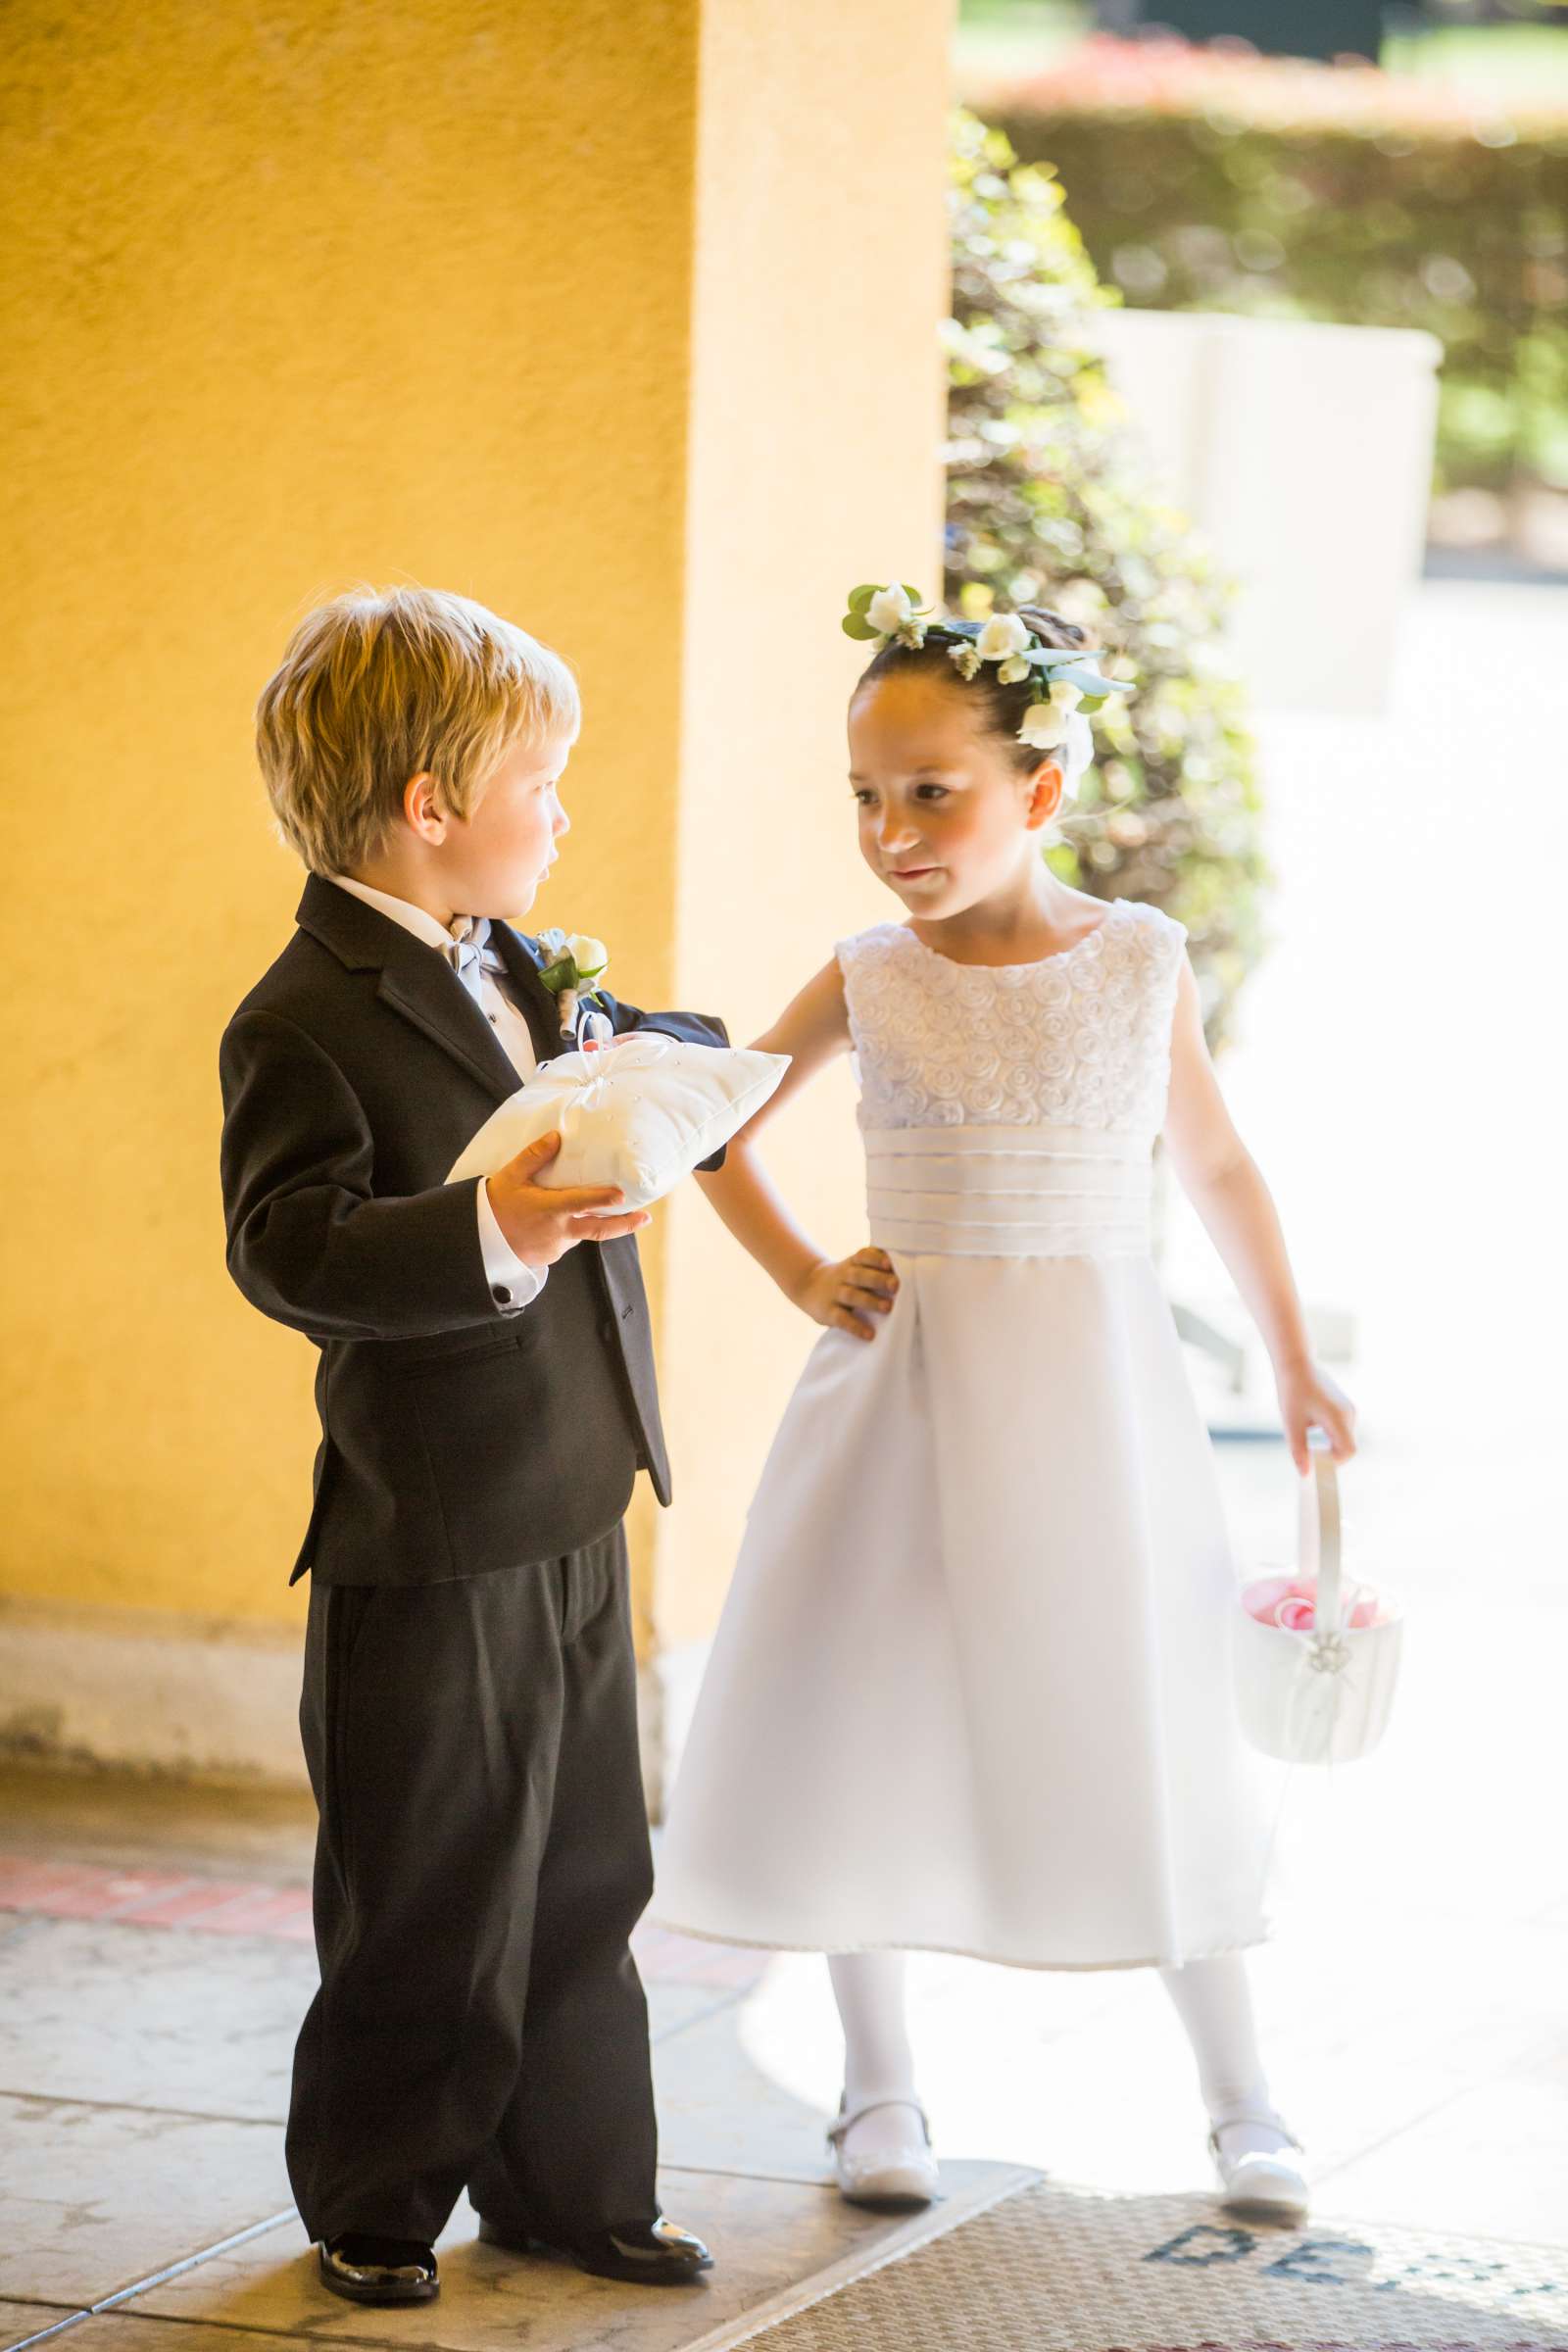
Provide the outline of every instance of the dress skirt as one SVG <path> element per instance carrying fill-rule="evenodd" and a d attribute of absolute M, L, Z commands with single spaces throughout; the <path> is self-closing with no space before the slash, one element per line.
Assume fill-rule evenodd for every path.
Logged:
<path fill-rule="evenodd" d="M 1175 1963 L 1261 1941 L 1272 1779 L 1237 1730 L 1229 1646 L 1236 1587 L 1207 1436 L 1187 1381 L 1171 1314 L 1148 1253 L 987 1256 L 893 1250 L 900 1293 L 870 1344 L 831 1330 L 816 1342 L 770 1449 L 669 1809 L 652 1916 L 674 1929 L 739 1942 L 809 1949 L 930 1948 L 1024 1966 L 1074 1970 Z"/>

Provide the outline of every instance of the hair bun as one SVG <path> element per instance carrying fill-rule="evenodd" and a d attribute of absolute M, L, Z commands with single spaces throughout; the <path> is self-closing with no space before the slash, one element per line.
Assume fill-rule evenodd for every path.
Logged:
<path fill-rule="evenodd" d="M 1045 646 L 1061 651 L 1087 650 L 1093 642 L 1088 631 L 1059 613 L 1048 608 L 1024 605 L 1015 608 L 1017 614 Z"/>

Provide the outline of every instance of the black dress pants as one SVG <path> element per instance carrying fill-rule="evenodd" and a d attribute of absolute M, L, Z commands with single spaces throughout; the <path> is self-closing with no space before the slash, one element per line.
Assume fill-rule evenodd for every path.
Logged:
<path fill-rule="evenodd" d="M 326 1586 L 312 1589 L 301 1729 L 319 1817 L 313 1907 L 322 1982 L 297 2041 L 287 2145 L 290 2179 L 308 2232 L 320 2239 L 351 2230 L 431 2242 L 466 2185 L 480 2215 L 558 2243 L 609 2226 L 656 2219 L 656 2140 L 645 1996 L 627 1942 L 653 1884 L 639 1759 L 625 1544 L 619 1529 L 561 1558 L 464 1580 L 410 1588 Z"/>

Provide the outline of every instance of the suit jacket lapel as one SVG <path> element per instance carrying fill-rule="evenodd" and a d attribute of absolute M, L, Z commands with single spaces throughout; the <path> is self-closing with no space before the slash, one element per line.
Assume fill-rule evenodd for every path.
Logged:
<path fill-rule="evenodd" d="M 569 1049 L 561 1034 L 559 1005 L 555 997 L 539 978 L 544 962 L 532 939 L 498 918 L 491 923 L 490 944 L 501 956 L 514 994 L 525 1014 L 537 1059 L 542 1062 Z"/>
<path fill-rule="evenodd" d="M 438 951 L 414 936 L 373 907 L 314 873 L 309 879 L 297 915 L 298 923 L 330 950 L 348 968 L 378 969 L 377 996 L 457 1060 L 501 1102 L 516 1091 L 518 1075 L 480 1010 Z M 535 994 L 548 999 L 535 973 Z M 535 1030 L 534 1014 L 529 1008 L 530 1032 Z"/>
<path fill-rule="evenodd" d="M 435 950 L 404 933 L 408 953 L 389 956 L 379 978 L 378 996 L 465 1066 L 501 1102 L 516 1092 L 520 1077 L 477 1005 Z"/>

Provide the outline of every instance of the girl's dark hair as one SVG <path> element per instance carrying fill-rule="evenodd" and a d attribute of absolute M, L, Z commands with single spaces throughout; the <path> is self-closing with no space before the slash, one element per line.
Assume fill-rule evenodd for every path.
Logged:
<path fill-rule="evenodd" d="M 971 680 L 965 680 L 950 659 L 955 639 L 933 634 L 918 651 L 892 641 L 875 655 L 857 683 L 856 694 L 883 677 L 920 670 L 950 678 L 955 691 L 977 701 L 983 732 L 1007 740 L 1019 768 L 1032 768 L 1048 756 L 1016 739 L 1028 707 L 1045 696 L 1039 673 L 1009 686 L 999 683 L 997 662 L 987 661 Z M 1047 607 L 1019 606 L 1015 612 L 1042 645 L 1059 650 L 1092 651 L 1095 642 L 1087 631 Z"/>

